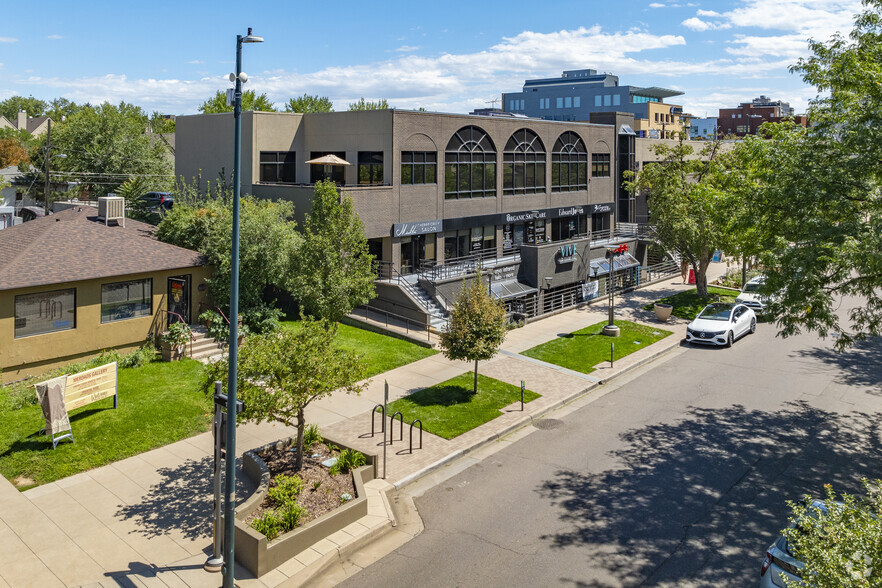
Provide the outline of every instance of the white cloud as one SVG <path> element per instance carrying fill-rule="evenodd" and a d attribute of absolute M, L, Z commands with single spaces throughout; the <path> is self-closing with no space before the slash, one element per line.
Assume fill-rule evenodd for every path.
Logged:
<path fill-rule="evenodd" d="M 777 30 L 798 33 L 826 41 L 836 30 L 845 33 L 851 30 L 855 14 L 859 13 L 862 8 L 860 0 L 746 0 L 742 6 L 723 14 L 734 27 L 755 27 L 770 30 Z"/>
<path fill-rule="evenodd" d="M 63 38 L 62 35 L 56 34 L 52 34 L 47 36 L 47 39 L 52 40 L 59 40 Z"/>
<path fill-rule="evenodd" d="M 18 38 L 6 37 L 0 37 L 0 43 L 13 43 L 18 42 Z"/>
<path fill-rule="evenodd" d="M 793 61 L 807 54 L 808 45 L 805 36 L 798 34 L 775 36 L 748 36 L 736 35 L 733 40 L 727 42 L 733 45 L 725 49 L 728 54 L 750 58 L 755 58 L 763 56 L 785 57 Z"/>
<path fill-rule="evenodd" d="M 664 8 L 666 4 L 655 2 L 649 4 L 649 8 Z"/>
<path fill-rule="evenodd" d="M 418 46 L 403 45 L 394 50 L 397 52 L 411 52 L 419 50 L 421 48 Z"/>
<path fill-rule="evenodd" d="M 692 30 L 702 32 L 713 28 L 713 25 L 696 17 L 692 17 L 681 22 L 681 26 L 682 25 Z"/>
<path fill-rule="evenodd" d="M 199 65 L 204 64 L 204 61 L 202 60 L 192 60 L 187 62 L 187 63 L 193 65 Z"/>
<path fill-rule="evenodd" d="M 709 10 L 702 10 L 700 9 L 696 11 L 697 16 L 710 17 L 720 17 L 723 16 L 719 13 L 715 11 Z"/>

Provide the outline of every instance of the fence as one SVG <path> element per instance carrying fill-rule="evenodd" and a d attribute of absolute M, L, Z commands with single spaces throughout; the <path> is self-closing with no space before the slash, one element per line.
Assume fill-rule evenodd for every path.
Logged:
<path fill-rule="evenodd" d="M 421 322 L 393 313 L 364 305 L 354 308 L 351 314 L 357 317 L 363 317 L 367 323 L 372 323 L 381 324 L 387 329 L 391 327 L 396 327 L 400 329 L 404 329 L 405 333 L 415 335 L 425 335 L 427 341 L 431 341 L 431 335 L 430 326 L 426 321 Z"/>

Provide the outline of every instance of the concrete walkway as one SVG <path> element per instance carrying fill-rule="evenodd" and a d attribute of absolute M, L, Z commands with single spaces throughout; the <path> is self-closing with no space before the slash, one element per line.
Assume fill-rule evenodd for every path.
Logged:
<path fill-rule="evenodd" d="M 110 586 L 220 586 L 221 576 L 201 570 L 211 546 L 211 434 L 206 433 L 22 493 L 0 477 L 0 587 Z M 449 441 L 424 432 L 422 448 L 408 454 L 408 427 L 401 442 L 396 423 L 394 443 L 387 448 L 386 481 L 378 480 L 369 487 L 369 515 L 328 540 L 322 542 L 257 580 L 237 565 L 238 586 L 298 586 L 337 558 L 351 555 L 393 525 L 394 516 L 383 493 L 394 486 L 401 486 L 581 396 L 592 393 L 606 381 L 680 345 L 685 333 L 685 321 L 673 320 L 662 325 L 642 305 L 685 288 L 678 276 L 616 298 L 616 317 L 636 321 L 673 331 L 672 335 L 615 363 L 612 369 L 606 362 L 589 376 L 521 356 L 519 352 L 573 331 L 607 319 L 605 298 L 583 308 L 567 311 L 509 332 L 500 355 L 480 365 L 480 373 L 517 385 L 525 379 L 527 388 L 543 395 L 520 410 L 519 402 L 504 409 L 501 417 Z M 383 401 L 384 381 L 389 383 L 390 401 L 472 370 L 472 364 L 449 361 L 439 354 L 376 376 L 360 396 L 337 394 L 313 404 L 307 411 L 308 422 L 318 424 L 325 436 L 370 453 L 383 455 L 382 434 L 370 437 L 372 408 Z M 242 425 L 238 427 L 237 453 L 289 436 L 294 432 L 278 424 Z M 725 271 L 725 264 L 713 264 L 709 273 L 713 279 Z M 241 486 L 236 490 L 240 500 L 251 490 Z"/>

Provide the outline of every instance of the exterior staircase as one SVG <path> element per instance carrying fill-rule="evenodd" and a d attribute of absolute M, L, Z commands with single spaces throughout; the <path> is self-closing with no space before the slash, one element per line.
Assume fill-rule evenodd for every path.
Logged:
<path fill-rule="evenodd" d="M 192 332 L 191 346 L 188 346 L 187 351 L 192 359 L 195 359 L 206 363 L 218 358 L 224 354 L 226 346 L 218 343 L 209 335 L 204 325 L 191 325 L 191 334 Z"/>
<path fill-rule="evenodd" d="M 406 282 L 405 289 L 411 297 L 415 299 L 426 312 L 430 329 L 439 332 L 445 330 L 449 317 L 449 313 L 431 296 L 421 287 L 414 277 L 407 276 L 402 280 Z"/>

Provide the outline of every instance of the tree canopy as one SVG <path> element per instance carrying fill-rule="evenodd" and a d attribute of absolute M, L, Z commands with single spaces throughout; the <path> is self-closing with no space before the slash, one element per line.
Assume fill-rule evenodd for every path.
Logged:
<path fill-rule="evenodd" d="M 763 126 L 769 138 L 769 148 L 757 175 L 764 188 L 755 194 L 752 220 L 756 224 L 764 252 L 763 263 L 767 270 L 766 290 L 775 294 L 767 308 L 785 336 L 807 329 L 824 336 L 836 334 L 839 348 L 865 336 L 882 334 L 882 205 L 882 165 L 882 86 L 877 82 L 882 76 L 882 0 L 866 0 L 867 10 L 857 17 L 853 31 L 846 37 L 837 34 L 827 42 L 811 42 L 812 57 L 800 60 L 791 70 L 801 74 L 804 81 L 824 93 L 812 101 L 807 115 L 812 122 L 809 129 L 784 124 Z M 843 298 L 851 301 L 840 309 Z"/>
<path fill-rule="evenodd" d="M 69 172 L 68 180 L 78 182 L 89 191 L 92 198 L 109 193 L 131 176 L 143 176 L 153 178 L 158 188 L 170 187 L 173 179 L 173 167 L 167 147 L 161 142 L 152 140 L 147 133 L 147 117 L 141 108 L 124 102 L 117 105 L 105 104 L 84 107 L 70 116 L 63 122 L 52 124 L 51 136 L 54 153 L 66 154 L 65 158 L 52 160 L 52 172 Z M 39 169 L 43 167 L 43 149 L 46 139 L 44 135 L 41 147 L 31 153 L 32 164 Z"/>
<path fill-rule="evenodd" d="M 247 90 L 242 93 L 242 111 L 260 111 L 273 112 L 277 111 L 272 102 L 264 92 L 259 95 L 253 90 Z M 205 114 L 229 112 L 233 112 L 234 109 L 232 105 L 227 105 L 226 98 L 226 92 L 223 90 L 218 90 L 215 95 L 204 102 L 198 108 L 199 111 Z"/>
<path fill-rule="evenodd" d="M 241 312 L 264 306 L 263 293 L 267 286 L 286 287 L 289 258 L 299 245 L 300 235 L 295 231 L 296 223 L 290 219 L 293 215 L 293 205 L 283 201 L 278 202 L 246 196 L 240 202 L 240 275 L 239 298 Z M 232 204 L 228 198 L 217 198 L 193 205 L 178 203 L 163 217 L 157 228 L 156 235 L 159 240 L 202 252 L 214 267 L 214 272 L 209 280 L 208 293 L 213 305 L 228 308 L 230 294 L 231 264 L 230 255 L 232 240 Z"/>
<path fill-rule="evenodd" d="M 440 344 L 444 354 L 448 359 L 474 361 L 474 387 L 473 392 L 477 394 L 478 361 L 490 359 L 497 353 L 502 344 L 506 333 L 505 320 L 505 307 L 501 302 L 491 297 L 480 273 L 470 283 L 464 284 L 450 313 L 447 329 L 440 334 Z"/>
<path fill-rule="evenodd" d="M 303 113 L 322 112 L 333 112 L 333 104 L 327 96 L 310 95 L 305 93 L 302 96 L 289 99 L 285 106 L 285 112 Z"/>
<path fill-rule="evenodd" d="M 357 111 L 378 110 L 387 109 L 390 108 L 386 99 L 380 99 L 377 101 L 367 101 L 362 97 L 357 102 L 348 104 L 348 111 Z"/>
<path fill-rule="evenodd" d="M 363 225 L 353 208 L 352 200 L 344 194 L 340 194 L 335 183 L 329 179 L 316 183 L 311 211 L 306 216 L 303 233 L 303 241 L 292 256 L 289 287 L 304 311 L 310 316 L 326 319 L 334 324 L 356 307 L 369 301 L 375 296 L 374 281 L 376 276 L 372 268 L 373 257 L 369 253 Z"/>
<path fill-rule="evenodd" d="M 12 122 L 16 121 L 19 111 L 25 110 L 29 118 L 43 116 L 46 112 L 48 104 L 44 101 L 30 96 L 26 97 L 15 95 L 0 102 L 0 114 Z"/>
<path fill-rule="evenodd" d="M 239 355 L 238 384 L 241 399 L 245 404 L 243 419 L 256 421 L 273 420 L 297 428 L 296 470 L 302 466 L 303 438 L 305 427 L 304 409 L 312 402 L 340 389 L 348 393 L 361 393 L 365 384 L 358 384 L 367 371 L 358 355 L 334 345 L 335 333 L 325 322 L 305 319 L 294 329 L 285 329 L 278 333 L 248 338 Z"/>

